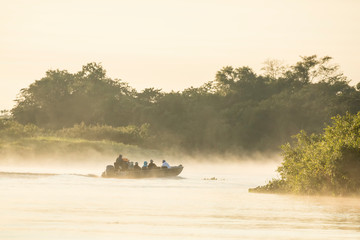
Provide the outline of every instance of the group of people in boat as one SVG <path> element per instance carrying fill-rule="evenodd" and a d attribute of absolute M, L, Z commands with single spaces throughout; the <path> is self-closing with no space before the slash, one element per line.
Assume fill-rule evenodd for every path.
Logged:
<path fill-rule="evenodd" d="M 148 170 L 160 168 L 171 168 L 169 164 L 165 161 L 167 160 L 162 160 L 162 164 L 161 167 L 159 167 L 155 164 L 153 160 L 150 160 L 150 164 L 146 161 L 145 160 L 142 167 L 139 166 L 138 162 L 132 162 L 128 159 L 127 158 L 123 158 L 121 154 L 120 154 L 114 163 L 114 170 L 117 171 L 125 171 L 132 170 L 137 171 L 144 170 Z"/>

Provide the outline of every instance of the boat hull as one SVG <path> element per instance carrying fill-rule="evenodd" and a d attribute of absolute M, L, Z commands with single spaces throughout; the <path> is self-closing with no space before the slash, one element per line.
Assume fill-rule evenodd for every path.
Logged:
<path fill-rule="evenodd" d="M 148 170 L 150 169 L 142 170 L 134 170 L 115 172 L 109 172 L 107 171 L 103 172 L 102 177 L 107 178 L 114 178 L 127 179 L 148 178 L 162 178 L 173 177 L 177 176 L 182 172 L 183 168 L 183 166 L 179 165 L 181 166 L 174 166 L 170 168 L 159 168 Z"/>

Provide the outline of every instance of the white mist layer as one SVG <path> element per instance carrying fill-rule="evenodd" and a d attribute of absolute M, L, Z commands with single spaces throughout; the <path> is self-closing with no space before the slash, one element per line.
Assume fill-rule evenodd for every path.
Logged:
<path fill-rule="evenodd" d="M 35 166 L 31 169 L 27 166 L 11 166 L 1 167 L 0 180 L 0 239 L 18 239 L 22 240 L 43 239 L 82 239 L 86 240 L 107 239 L 259 239 L 359 239 L 360 207 L 356 198 L 302 197 L 286 195 L 248 193 L 248 188 L 263 184 L 268 180 L 276 176 L 275 170 L 279 163 L 275 161 L 246 162 L 242 163 L 226 162 L 213 164 L 204 161 L 200 164 L 194 164 L 192 160 L 183 160 L 184 170 L 178 178 L 162 179 L 106 179 L 73 174 L 93 174 L 100 175 L 110 158 L 77 170 L 76 164 L 60 167 Z M 179 162 L 168 160 L 176 166 Z M 32 173 L 14 174 L 18 171 Z M 48 175 L 42 173 L 59 173 L 54 175 Z"/>

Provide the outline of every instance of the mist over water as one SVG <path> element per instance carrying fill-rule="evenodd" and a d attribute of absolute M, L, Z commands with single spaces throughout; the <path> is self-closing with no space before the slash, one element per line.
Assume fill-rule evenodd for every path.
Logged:
<path fill-rule="evenodd" d="M 174 165 L 182 163 L 185 168 L 179 177 L 164 179 L 106 179 L 98 177 L 104 169 L 106 164 L 110 164 L 110 158 L 101 162 L 78 168 L 74 165 L 59 167 L 41 166 L 18 166 L 4 165 L 0 167 L 0 239 L 87 239 L 203 239 L 360 239 L 360 202 L 358 198 L 304 197 L 289 195 L 263 194 L 248 193 L 248 188 L 260 185 L 276 176 L 275 170 L 279 162 L 268 161 L 237 163 L 228 162 L 212 164 L 205 162 L 201 164 L 194 164 L 188 161 L 168 161 Z M 215 176 L 216 180 L 208 180 Z"/>

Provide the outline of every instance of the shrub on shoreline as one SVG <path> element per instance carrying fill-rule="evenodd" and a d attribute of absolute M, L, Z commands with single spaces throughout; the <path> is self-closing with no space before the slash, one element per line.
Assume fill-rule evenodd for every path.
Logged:
<path fill-rule="evenodd" d="M 296 142 L 292 145 L 288 143 L 282 146 L 283 161 L 278 170 L 281 179 L 272 179 L 267 185 L 249 189 L 250 192 L 280 192 L 306 194 L 326 194 L 343 195 L 355 193 L 360 193 L 360 112 L 356 115 L 352 115 L 348 113 L 344 116 L 337 116 L 333 118 L 333 123 L 325 128 L 323 134 L 314 134 L 308 135 L 304 130 L 295 136 Z"/>

